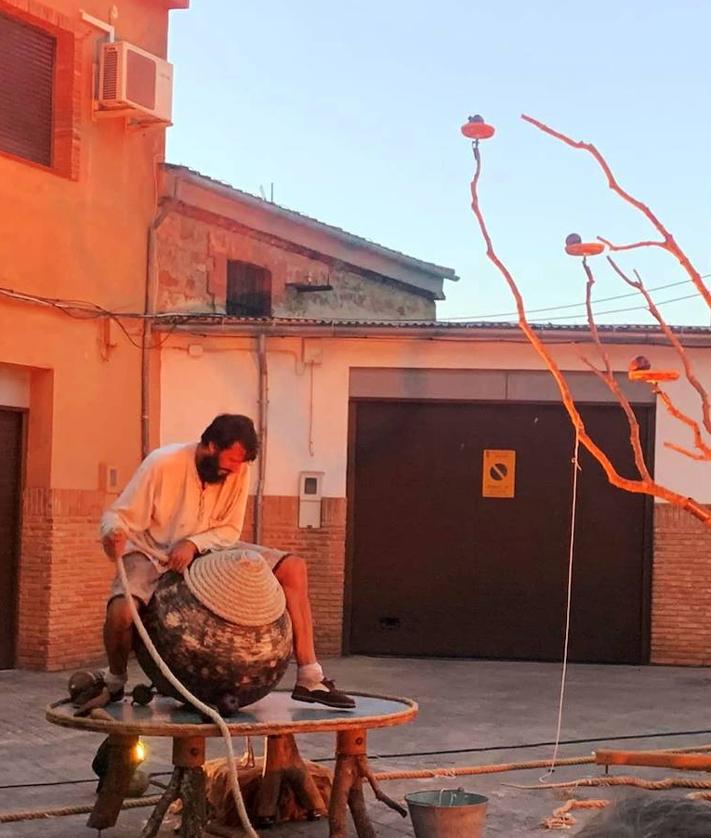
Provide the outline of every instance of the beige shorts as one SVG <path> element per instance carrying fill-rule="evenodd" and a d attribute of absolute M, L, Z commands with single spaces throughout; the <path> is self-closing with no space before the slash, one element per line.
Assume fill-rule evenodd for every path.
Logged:
<path fill-rule="evenodd" d="M 158 581 L 168 568 L 160 568 L 141 552 L 132 552 L 123 557 L 124 564 L 131 594 L 144 604 L 148 603 L 154 594 Z M 238 542 L 230 549 L 249 550 L 259 553 L 273 572 L 276 567 L 289 553 L 285 551 L 244 542 Z M 109 595 L 108 602 L 117 597 L 125 594 L 121 580 L 117 574 L 112 583 Z"/>

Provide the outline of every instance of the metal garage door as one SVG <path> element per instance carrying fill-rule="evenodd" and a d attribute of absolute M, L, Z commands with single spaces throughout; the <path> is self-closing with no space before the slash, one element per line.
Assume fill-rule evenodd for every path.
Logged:
<path fill-rule="evenodd" d="M 21 478 L 23 412 L 0 408 L 0 613 L 0 670 L 14 666 L 17 599 L 17 565 L 19 541 L 20 486 Z"/>
<path fill-rule="evenodd" d="M 355 401 L 351 413 L 349 548 L 350 647 L 352 653 L 459 656 L 537 660 L 559 660 L 563 642 L 571 509 L 571 461 L 575 434 L 560 404 Z M 649 546 L 651 509 L 648 499 L 610 487 L 599 465 L 581 447 L 572 618 L 571 655 L 572 661 L 641 663 L 648 659 Z M 581 410 L 588 429 L 624 475 L 634 476 L 627 423 L 617 405 L 588 405 Z M 484 497 L 482 468 L 485 450 L 515 451 L 514 497 Z M 651 450 L 653 414 L 648 407 L 637 407 L 643 442 Z M 503 473 L 494 469 L 492 479 Z"/>

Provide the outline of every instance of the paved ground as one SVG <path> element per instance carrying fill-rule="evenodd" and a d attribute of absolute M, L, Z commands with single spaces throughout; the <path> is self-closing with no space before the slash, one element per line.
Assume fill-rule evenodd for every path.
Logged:
<path fill-rule="evenodd" d="M 418 719 L 407 726 L 371 732 L 368 743 L 374 769 L 448 767 L 549 758 L 557 713 L 559 670 L 558 665 L 483 661 L 382 659 L 355 657 L 329 661 L 327 670 L 343 687 L 370 692 L 411 696 L 421 704 Z M 561 756 L 586 754 L 603 745 L 631 748 L 678 747 L 711 743 L 711 670 L 687 668 L 572 666 L 569 673 L 562 739 L 571 743 L 561 747 Z M 11 671 L 0 672 L 0 813 L 91 803 L 95 792 L 89 765 L 102 736 L 58 728 L 44 722 L 44 705 L 63 696 L 67 675 Z M 490 797 L 487 835 L 513 837 L 544 835 L 539 822 L 564 800 L 560 792 L 538 789 L 527 792 L 506 784 L 538 785 L 542 769 L 452 779 L 389 781 L 385 790 L 396 799 L 413 790 L 462 786 Z M 85 827 L 86 815 L 0 824 L 0 837 L 89 838 L 95 833 Z M 373 801 L 369 808 L 379 837 L 395 838 L 413 834 L 412 823 Z M 138 836 L 150 809 L 123 812 L 116 827 L 103 833 L 102 838 Z M 326 823 L 283 825 L 263 834 L 279 838 L 327 838 Z M 333 734 L 300 736 L 300 749 L 306 758 L 327 759 L 333 755 Z M 154 773 L 169 770 L 169 742 L 152 738 L 147 769 Z M 593 765 L 556 770 L 554 780 L 559 781 L 599 774 Z M 609 789 L 579 789 L 575 795 L 581 798 L 614 798 Z M 669 775 L 668 771 L 638 769 L 636 774 L 653 779 Z M 220 742 L 212 740 L 208 756 L 221 756 Z M 592 816 L 582 811 L 572 835 Z M 160 836 L 173 835 L 174 820 L 161 830 Z M 645 793 L 684 795 L 684 791 Z"/>

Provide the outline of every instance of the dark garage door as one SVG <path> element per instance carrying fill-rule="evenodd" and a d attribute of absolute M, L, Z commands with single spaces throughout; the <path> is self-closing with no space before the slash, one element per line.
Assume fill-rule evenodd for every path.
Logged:
<path fill-rule="evenodd" d="M 362 401 L 353 403 L 350 461 L 350 651 L 354 653 L 457 656 L 540 660 L 560 660 L 563 642 L 570 531 L 573 430 L 561 405 Z M 581 446 L 571 636 L 572 661 L 641 663 L 647 659 L 649 502 L 644 496 L 628 494 L 609 485 L 600 467 Z M 618 405 L 594 405 L 581 408 L 588 430 L 625 476 L 634 476 L 626 419 Z M 484 449 L 516 450 L 514 498 L 482 497 L 482 461 Z M 636 408 L 645 447 L 651 447 L 650 408 Z"/>
<path fill-rule="evenodd" d="M 0 670 L 14 666 L 17 589 L 17 559 L 18 553 L 21 462 L 23 416 L 22 412 L 5 409 L 0 409 L 0 626 Z"/>

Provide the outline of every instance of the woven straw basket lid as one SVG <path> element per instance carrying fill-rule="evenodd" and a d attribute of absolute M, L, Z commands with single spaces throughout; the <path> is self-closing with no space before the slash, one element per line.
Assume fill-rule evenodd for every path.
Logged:
<path fill-rule="evenodd" d="M 209 610 L 231 623 L 246 626 L 261 626 L 269 624 L 281 617 L 286 607 L 285 595 L 281 586 L 265 561 L 259 553 L 247 550 L 229 550 L 209 554 L 196 559 L 184 574 L 185 581 L 192 594 Z"/>

